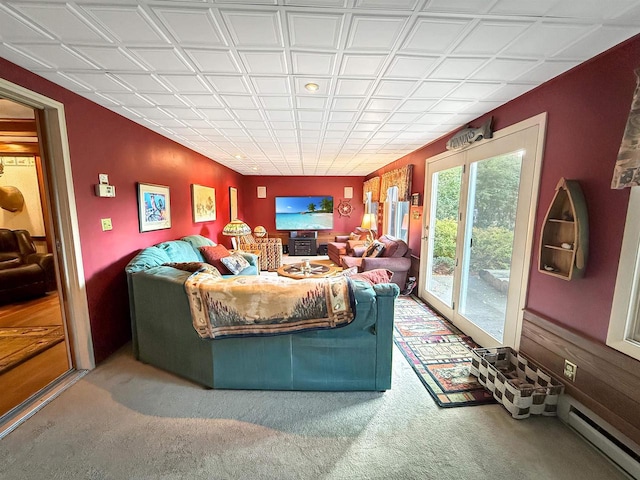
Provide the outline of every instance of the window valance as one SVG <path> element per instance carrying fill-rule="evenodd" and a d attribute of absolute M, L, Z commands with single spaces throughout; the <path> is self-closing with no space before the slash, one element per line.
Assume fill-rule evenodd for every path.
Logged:
<path fill-rule="evenodd" d="M 398 188 L 398 201 L 403 202 L 409 201 L 411 188 L 413 165 L 409 165 L 393 170 L 382 175 L 380 190 L 380 202 L 385 202 L 387 197 L 387 192 L 390 187 L 397 186 Z"/>
<path fill-rule="evenodd" d="M 634 93 L 630 112 L 618 155 L 614 171 L 611 188 L 618 189 L 640 185 L 640 149 L 637 148 L 640 141 L 640 68 L 635 70 L 637 80 L 637 84 Z"/>
<path fill-rule="evenodd" d="M 367 203 L 367 193 L 371 192 L 371 202 L 378 202 L 380 194 L 380 177 L 375 177 L 367 180 L 363 183 L 363 203 Z"/>

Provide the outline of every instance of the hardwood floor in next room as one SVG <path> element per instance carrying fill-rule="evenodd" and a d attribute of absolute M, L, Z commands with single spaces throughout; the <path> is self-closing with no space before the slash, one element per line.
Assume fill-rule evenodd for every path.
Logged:
<path fill-rule="evenodd" d="M 0 417 L 13 408 L 66 372 L 70 367 L 66 343 L 63 341 L 41 352 L 20 364 L 0 374 Z M 53 292 L 41 297 L 0 307 L 0 328 L 62 327 L 63 323 L 58 293 Z M 4 357 L 0 347 L 0 358 Z"/>

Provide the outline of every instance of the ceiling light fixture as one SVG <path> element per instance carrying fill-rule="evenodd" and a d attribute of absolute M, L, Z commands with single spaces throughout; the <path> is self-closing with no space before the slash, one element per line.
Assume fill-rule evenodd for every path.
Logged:
<path fill-rule="evenodd" d="M 315 83 L 311 82 L 306 84 L 305 85 L 305 89 L 311 92 L 315 92 L 319 90 L 319 85 Z"/>
<path fill-rule="evenodd" d="M 243 158 L 243 156 L 241 155 L 235 155 L 234 158 L 238 160 L 242 160 Z"/>

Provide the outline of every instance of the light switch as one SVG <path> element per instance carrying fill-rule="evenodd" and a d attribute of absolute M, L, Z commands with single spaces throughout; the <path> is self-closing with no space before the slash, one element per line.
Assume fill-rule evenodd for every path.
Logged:
<path fill-rule="evenodd" d="M 102 226 L 102 230 L 105 231 L 112 230 L 112 223 L 111 218 L 105 218 L 101 219 Z"/>

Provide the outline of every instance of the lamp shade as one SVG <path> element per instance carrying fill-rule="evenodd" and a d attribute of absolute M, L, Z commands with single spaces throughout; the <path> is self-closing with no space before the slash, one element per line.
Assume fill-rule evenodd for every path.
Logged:
<path fill-rule="evenodd" d="M 361 224 L 361 228 L 367 230 L 376 230 L 377 232 L 377 226 L 376 215 L 372 213 L 368 213 L 363 215 L 362 223 Z"/>
<path fill-rule="evenodd" d="M 226 236 L 240 236 L 247 235 L 251 233 L 251 228 L 245 223 L 242 220 L 236 219 L 228 223 L 224 228 L 222 233 Z"/>
<path fill-rule="evenodd" d="M 253 231 L 254 235 L 259 238 L 266 236 L 267 232 L 266 228 L 263 226 L 256 226 Z"/>

